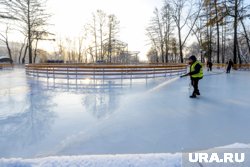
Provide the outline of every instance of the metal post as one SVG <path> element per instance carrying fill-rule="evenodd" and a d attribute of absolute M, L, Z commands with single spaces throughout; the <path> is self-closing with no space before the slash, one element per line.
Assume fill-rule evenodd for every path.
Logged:
<path fill-rule="evenodd" d="M 155 79 L 155 66 L 153 69 L 153 75 Z"/>
<path fill-rule="evenodd" d="M 53 69 L 53 77 L 55 81 L 55 67 L 51 68 Z"/>

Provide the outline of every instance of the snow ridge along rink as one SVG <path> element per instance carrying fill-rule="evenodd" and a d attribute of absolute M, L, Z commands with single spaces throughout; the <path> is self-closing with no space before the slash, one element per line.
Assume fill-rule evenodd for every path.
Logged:
<path fill-rule="evenodd" d="M 95 155 L 73 156 L 69 156 L 51 157 L 31 159 L 14 158 L 8 159 L 0 158 L 0 166 L 3 167 L 63 167 L 67 166 L 74 167 L 131 167 L 184 167 L 183 162 L 183 153 L 168 154 L 170 153 L 155 153 L 153 154 L 140 154 L 106 155 Z M 247 153 L 250 153 L 249 148 L 250 150 L 250 144 L 244 144 L 236 143 L 231 145 L 200 151 L 203 152 L 214 152 L 218 153 L 222 152 L 227 149 L 248 149 Z M 238 164 L 235 166 L 241 167 L 245 167 L 249 166 L 250 162 L 250 157 L 245 158 L 244 164 Z M 193 163 L 192 167 L 199 167 L 205 165 L 210 165 L 205 163 L 204 164 L 200 163 Z M 225 167 L 235 167 L 234 163 L 226 164 Z M 224 167 L 221 163 L 219 166 Z"/>

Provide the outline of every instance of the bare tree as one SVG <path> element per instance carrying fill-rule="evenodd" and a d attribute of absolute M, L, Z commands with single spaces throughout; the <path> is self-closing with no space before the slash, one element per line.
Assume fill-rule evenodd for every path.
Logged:
<path fill-rule="evenodd" d="M 148 57 L 152 55 L 149 54 L 155 53 L 153 54 L 157 57 L 153 60 L 156 61 L 153 63 L 159 63 L 159 57 L 158 59 L 159 51 L 159 47 L 157 39 L 156 40 L 154 32 L 152 32 L 151 27 L 149 27 L 146 29 L 147 33 L 146 34 L 150 40 L 152 46 L 151 47 L 150 51 L 148 53 Z"/>
<path fill-rule="evenodd" d="M 248 53 L 250 54 L 250 39 L 247 31 L 245 25 L 243 21 L 243 18 L 241 18 L 240 21 L 244 31 L 244 37 L 245 37 L 248 49 Z"/>
<path fill-rule="evenodd" d="M 93 46 L 89 46 L 92 48 L 88 50 L 92 52 L 94 51 L 95 59 L 95 61 L 101 60 L 102 62 L 104 57 L 103 54 L 103 42 L 104 36 L 106 33 L 104 29 L 106 21 L 106 14 L 101 10 L 97 10 L 96 12 L 92 14 L 92 21 L 86 25 L 87 29 L 90 33 L 90 37 L 94 39 L 93 40 L 94 48 Z M 91 53 L 92 55 L 94 54 L 92 53 Z"/>
<path fill-rule="evenodd" d="M 83 44 L 84 38 L 80 36 L 79 38 L 78 36 L 78 62 L 81 62 L 83 58 L 82 56 L 83 52 Z"/>
<path fill-rule="evenodd" d="M 8 36 L 9 31 L 9 27 L 7 26 L 4 34 L 2 33 L 0 33 L 0 41 L 1 41 L 6 45 L 8 52 L 8 53 L 11 63 L 13 63 L 12 53 L 10 47 Z"/>
<path fill-rule="evenodd" d="M 74 63 L 78 61 L 78 49 L 77 45 L 78 41 L 74 38 L 73 39 L 68 37 L 67 39 L 66 37 L 66 41 L 67 49 L 66 47 L 67 53 L 67 58 L 69 62 Z"/>
<path fill-rule="evenodd" d="M 25 64 L 25 60 L 27 55 L 28 47 L 29 47 L 28 42 L 25 46 L 25 48 L 22 60 L 22 64 Z"/>
<path fill-rule="evenodd" d="M 249 8 L 250 10 L 250 5 L 244 5 L 244 0 L 241 0 L 241 7 L 239 11 L 239 20 L 243 29 L 243 32 L 247 46 L 248 50 L 248 54 L 250 58 L 250 40 L 248 32 L 245 25 L 244 21 L 250 17 Z"/>
<path fill-rule="evenodd" d="M 164 62 L 164 31 L 163 22 L 161 14 L 157 8 L 156 7 L 153 13 L 154 13 L 154 15 L 151 20 L 149 25 L 146 30 L 147 31 L 147 35 L 153 44 L 155 49 L 159 53 L 156 55 L 160 56 L 160 59 L 163 64 Z"/>
<path fill-rule="evenodd" d="M 19 51 L 19 55 L 18 62 L 20 65 L 22 63 L 21 60 L 23 54 L 23 50 L 25 47 L 26 45 L 27 47 L 27 37 L 26 39 L 25 37 L 24 42 L 21 42 L 21 46 Z"/>
<path fill-rule="evenodd" d="M 114 50 L 115 49 L 114 42 L 117 38 L 117 36 L 119 32 L 119 28 L 120 28 L 119 26 L 120 22 L 115 15 L 112 14 L 108 16 L 108 45 L 107 43 L 108 47 L 108 60 L 110 64 L 112 60 L 112 50 Z"/>
<path fill-rule="evenodd" d="M 224 28 L 221 26 L 225 24 L 225 19 L 223 19 L 227 16 L 227 12 L 225 9 L 225 1 L 219 0 L 206 0 L 205 2 L 205 6 L 210 9 L 208 10 L 209 14 L 209 18 L 207 21 L 206 26 L 214 27 L 215 25 L 216 31 L 216 38 L 217 36 L 216 43 L 216 49 L 217 47 L 216 54 L 216 63 L 220 63 L 220 55 L 221 51 L 220 34 L 224 35 L 223 32 L 220 31 L 220 27 Z M 222 61 L 223 60 L 225 58 L 221 58 Z"/>
<path fill-rule="evenodd" d="M 174 20 L 175 24 L 177 28 L 178 38 L 179 49 L 180 55 L 180 60 L 182 64 L 184 62 L 183 55 L 183 49 L 187 40 L 191 33 L 193 28 L 194 28 L 195 24 L 198 19 L 199 18 L 202 7 L 201 6 L 203 5 L 198 3 L 198 5 L 191 0 L 187 1 L 188 0 L 172 0 L 171 5 L 173 10 L 172 12 L 172 16 Z M 188 27 L 188 31 L 185 32 L 187 32 L 184 37 L 183 29 L 186 27 L 187 28 Z M 192 21 L 189 26 L 187 26 L 188 21 L 190 21 L 190 17 Z M 195 7 L 196 5 L 196 9 Z"/>
<path fill-rule="evenodd" d="M 177 28 L 178 36 L 179 49 L 180 53 L 180 59 L 182 64 L 184 62 L 183 57 L 183 44 L 182 37 L 183 39 L 182 32 L 182 31 L 185 26 L 186 25 L 189 18 L 191 14 L 191 8 L 190 6 L 188 10 L 187 8 L 187 13 L 185 18 L 183 18 L 184 9 L 188 1 L 184 0 L 173 0 L 172 3 L 172 10 L 173 8 L 172 16 L 175 22 Z"/>
<path fill-rule="evenodd" d="M 99 25 L 98 29 L 99 33 L 100 46 L 100 50 L 99 52 L 101 61 L 104 61 L 104 56 L 103 49 L 104 47 L 103 42 L 103 38 L 104 40 L 107 34 L 107 32 L 105 32 L 106 24 L 107 20 L 106 13 L 105 13 L 101 10 L 97 10 L 97 16 Z"/>
<path fill-rule="evenodd" d="M 55 41 L 55 39 L 50 37 L 50 36 L 54 36 L 55 35 L 44 30 L 42 31 L 37 31 L 33 32 L 34 36 L 35 37 L 33 37 L 35 41 L 35 45 L 34 54 L 33 60 L 34 64 L 36 62 L 38 46 L 38 42 L 42 40 L 47 41 Z"/>
<path fill-rule="evenodd" d="M 217 36 L 217 61 L 215 62 L 220 63 L 220 29 L 219 25 L 220 21 L 222 21 L 223 18 L 219 18 L 219 11 L 218 7 L 219 3 L 218 0 L 214 0 L 213 5 L 214 3 L 215 14 L 215 18 L 216 28 L 217 34 L 216 32 Z"/>
<path fill-rule="evenodd" d="M 94 58 L 95 58 L 95 61 L 99 60 L 98 59 L 98 47 L 97 32 L 97 22 L 96 15 L 94 12 L 92 15 L 92 22 L 88 24 L 87 23 L 86 30 L 87 31 L 91 32 L 89 34 L 91 35 L 91 39 L 93 36 L 94 50 L 93 47 L 90 46 L 88 50 L 92 56 L 93 59 Z M 93 56 L 93 54 L 95 56 L 93 58 Z M 94 52 L 94 54 L 93 53 L 91 52 Z"/>
<path fill-rule="evenodd" d="M 51 15 L 46 12 L 46 0 L 6 0 L 4 1 L 3 1 L 2 5 L 4 5 L 9 17 L 11 18 L 15 18 L 20 31 L 27 38 L 29 58 L 29 63 L 32 63 L 33 54 L 32 43 L 33 45 L 35 35 L 34 32 L 40 31 L 49 24 L 47 23 L 48 19 Z"/>
<path fill-rule="evenodd" d="M 119 23 L 120 23 L 116 16 L 112 14 L 109 15 L 105 13 L 105 12 L 101 10 L 97 10 L 95 14 L 94 12 L 93 15 L 91 22 L 87 24 L 86 28 L 88 32 L 89 36 L 88 36 L 91 40 L 92 42 L 87 49 L 87 53 L 93 58 L 91 59 L 95 58 L 95 61 L 99 61 L 103 62 L 106 61 L 111 62 L 112 60 L 111 55 L 112 57 L 112 53 L 115 49 L 115 41 L 117 41 L 117 39 L 119 32 Z"/>
<path fill-rule="evenodd" d="M 164 35 L 163 28 L 163 24 L 161 20 L 161 17 L 157 8 L 156 7 L 154 12 L 155 16 L 155 19 L 152 21 L 155 22 L 156 27 L 155 31 L 157 32 L 159 42 L 160 50 L 161 62 L 164 63 Z"/>
<path fill-rule="evenodd" d="M 178 62 L 177 57 L 178 52 L 177 39 L 174 37 L 170 39 L 171 43 L 172 57 L 172 62 L 177 63 Z"/>
<path fill-rule="evenodd" d="M 54 52 L 58 52 L 55 54 L 59 56 L 59 57 L 63 57 L 63 60 L 67 59 L 66 58 L 66 53 L 65 55 L 66 49 L 65 45 L 64 47 L 64 42 L 60 37 L 57 41 L 56 39 L 57 47 L 57 51 Z"/>
<path fill-rule="evenodd" d="M 234 0 L 234 5 L 233 9 L 234 7 L 234 12 L 233 16 L 234 20 L 234 27 L 233 25 L 234 29 L 234 43 L 233 50 L 234 62 L 236 65 L 237 61 L 237 53 L 238 37 L 238 31 L 237 33 L 238 29 L 238 14 L 239 4 L 239 0 Z"/>
<path fill-rule="evenodd" d="M 165 51 L 165 55 L 164 62 L 168 63 L 169 52 L 170 48 L 170 38 L 173 34 L 173 28 L 172 23 L 173 25 L 173 20 L 171 14 L 171 9 L 172 11 L 170 4 L 165 0 L 164 3 L 164 5 L 162 9 L 162 15 L 164 31 L 164 37 Z"/>
<path fill-rule="evenodd" d="M 156 49 L 152 47 L 147 54 L 148 61 L 151 63 L 157 63 L 158 61 L 158 55 L 156 54 L 158 54 L 156 50 L 154 50 Z"/>
<path fill-rule="evenodd" d="M 233 60 L 236 65 L 238 62 L 238 58 L 239 60 L 240 65 L 241 63 L 241 59 L 239 54 L 238 45 L 238 35 L 239 19 L 240 3 L 241 0 L 228 0 L 228 5 L 226 6 L 227 8 L 228 16 L 231 16 L 233 19 Z"/>
<path fill-rule="evenodd" d="M 199 45 L 192 44 L 190 48 L 186 47 L 193 52 L 195 49 L 197 53 L 197 46 L 200 46 L 201 61 L 206 57 L 210 60 L 214 61 L 218 63 L 222 62 L 223 63 L 232 56 L 233 56 L 235 63 L 244 61 L 247 62 L 246 48 L 250 58 L 250 45 L 249 32 L 246 27 L 247 23 L 246 20 L 250 18 L 250 12 L 249 14 L 250 4 L 246 5 L 243 0 L 192 0 L 187 1 L 181 0 L 172 0 L 171 5 L 172 17 L 174 21 L 176 29 L 176 34 L 174 34 L 178 42 L 178 51 L 180 55 L 180 61 L 183 62 L 183 55 L 182 51 L 186 45 L 187 40 L 191 31 L 195 36 Z M 157 23 L 155 24 L 148 35 L 151 40 L 153 46 L 155 46 L 156 50 L 160 52 L 160 47 L 159 42 L 161 38 L 156 35 L 157 30 L 152 32 L 153 28 L 158 29 Z M 164 49 L 165 55 L 167 50 L 167 45 Z M 165 19 L 162 23 L 166 23 Z"/>

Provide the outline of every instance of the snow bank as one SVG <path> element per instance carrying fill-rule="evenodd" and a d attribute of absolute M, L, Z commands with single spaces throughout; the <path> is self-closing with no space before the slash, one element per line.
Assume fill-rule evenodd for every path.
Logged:
<path fill-rule="evenodd" d="M 126 167 L 181 167 L 181 154 L 137 154 L 133 155 L 131 154 L 129 155 L 102 155 L 80 156 L 71 156 L 53 157 L 34 159 L 0 159 L 0 166 L 3 167 L 41 167 L 39 166 L 46 167 L 64 167 L 68 166 L 73 167 Z"/>
<path fill-rule="evenodd" d="M 128 154 L 106 155 L 92 155 L 70 156 L 58 156 L 41 158 L 31 159 L 13 158 L 9 159 L 1 158 L 0 161 L 0 167 L 182 167 L 182 153 L 171 154 L 169 153 L 153 153 L 151 154 Z M 235 143 L 230 145 L 218 147 L 210 149 L 203 151 L 205 152 L 218 149 L 216 150 L 219 152 L 223 150 L 217 150 L 219 149 L 228 149 L 241 148 L 248 149 L 250 148 L 250 144 Z M 249 158 L 247 160 L 246 164 L 250 164 Z M 228 167 L 232 165 L 227 164 Z"/>
<path fill-rule="evenodd" d="M 158 153 L 156 154 L 137 154 L 103 155 L 93 155 L 71 156 L 58 156 L 42 158 L 32 159 L 13 158 L 9 159 L 1 158 L 0 161 L 0 167 L 69 167 L 67 166 L 74 167 L 182 167 L 182 153 L 171 154 L 169 153 Z M 205 152 L 214 150 L 217 150 L 218 153 L 226 150 L 219 150 L 222 149 L 228 149 L 241 148 L 250 149 L 250 144 L 235 143 L 235 144 L 224 146 L 214 148 L 203 151 Z M 247 162 L 248 165 L 250 163 L 249 158 Z"/>

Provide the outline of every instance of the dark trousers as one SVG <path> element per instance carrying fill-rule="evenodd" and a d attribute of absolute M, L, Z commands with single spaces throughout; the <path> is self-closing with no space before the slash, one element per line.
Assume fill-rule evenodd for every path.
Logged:
<path fill-rule="evenodd" d="M 207 71 L 212 71 L 212 66 L 209 66 L 207 69 Z"/>
<path fill-rule="evenodd" d="M 193 95 L 197 95 L 195 94 L 200 92 L 199 91 L 198 86 L 200 78 L 191 78 L 191 83 L 194 89 L 193 94 Z"/>
<path fill-rule="evenodd" d="M 230 73 L 231 69 L 231 66 L 228 66 L 227 69 L 227 73 Z"/>

